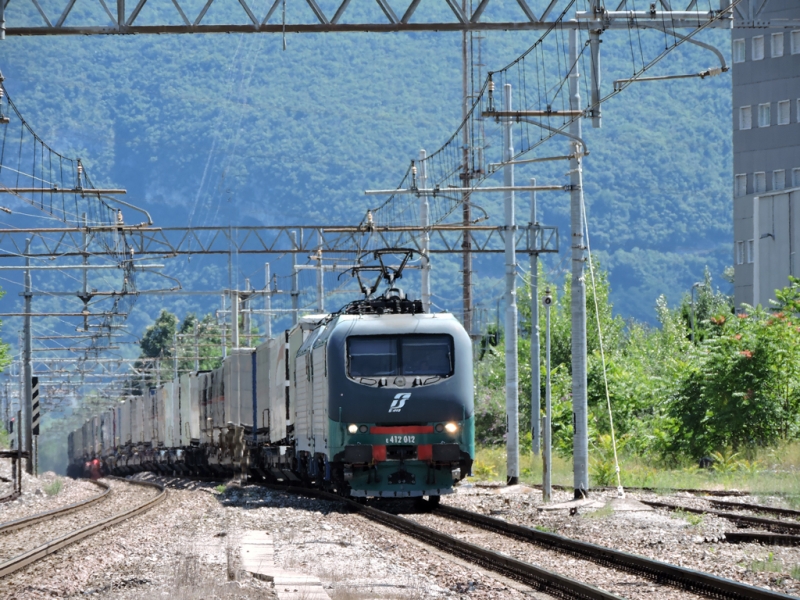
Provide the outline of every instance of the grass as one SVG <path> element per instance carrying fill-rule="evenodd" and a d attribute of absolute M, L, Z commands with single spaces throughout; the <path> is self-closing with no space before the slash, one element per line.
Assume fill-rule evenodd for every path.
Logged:
<path fill-rule="evenodd" d="M 61 478 L 56 478 L 52 483 L 46 484 L 42 488 L 46 495 L 51 496 L 56 496 L 62 491 L 63 487 L 63 482 Z"/>
<path fill-rule="evenodd" d="M 688 522 L 691 526 L 695 527 L 702 523 L 703 519 L 703 515 L 698 514 L 689 512 L 682 510 L 675 510 L 674 515 Z"/>
<path fill-rule="evenodd" d="M 678 467 L 669 468 L 656 466 L 654 460 L 623 453 L 620 466 L 623 487 L 645 487 L 661 490 L 681 488 L 732 490 L 746 490 L 756 495 L 781 495 L 788 506 L 800 509 L 800 441 L 771 449 L 761 449 L 753 453 L 741 454 L 721 452 L 722 461 L 717 468 L 699 469 L 693 461 L 686 461 Z M 503 447 L 482 447 L 477 449 L 473 473 L 477 479 L 504 482 L 506 478 L 506 453 Z M 520 470 L 522 482 L 529 484 L 542 483 L 542 460 L 531 453 L 520 455 Z M 572 459 L 564 459 L 553 453 L 552 484 L 571 486 L 573 482 Z"/>
<path fill-rule="evenodd" d="M 610 504 L 606 504 L 601 508 L 589 513 L 582 514 L 583 517 L 593 519 L 600 519 L 612 516 L 614 512 L 613 508 Z"/>
<path fill-rule="evenodd" d="M 225 493 L 227 488 L 225 484 L 219 484 L 221 485 L 217 485 L 214 489 L 217 493 L 223 494 Z"/>
<path fill-rule="evenodd" d="M 754 572 L 783 572 L 783 565 L 779 560 L 775 559 L 774 555 L 771 551 L 765 560 L 761 561 L 753 561 L 748 568 Z"/>

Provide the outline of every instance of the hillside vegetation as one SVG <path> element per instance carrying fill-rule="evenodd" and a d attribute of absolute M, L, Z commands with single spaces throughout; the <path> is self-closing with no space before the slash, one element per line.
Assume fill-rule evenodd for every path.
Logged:
<path fill-rule="evenodd" d="M 13 99 L 42 138 L 64 154 L 82 156 L 98 185 L 126 187 L 130 200 L 149 210 L 159 226 L 357 222 L 377 199 L 363 197 L 363 189 L 395 187 L 420 147 L 432 152 L 448 138 L 460 120 L 460 34 L 341 34 L 288 36 L 285 52 L 279 35 L 8 38 L 0 46 L 0 66 Z M 660 293 L 677 303 L 680 291 L 701 278 L 706 265 L 716 278 L 730 261 L 731 208 L 730 78 L 727 74 L 713 79 L 635 84 L 605 105 L 602 130 L 584 129 L 592 153 L 585 161 L 585 189 L 594 250 L 609 270 L 615 307 L 621 315 L 655 323 L 653 308 Z M 535 40 L 535 33 L 491 32 L 484 41 L 483 61 L 489 69 L 502 67 Z M 539 195 L 540 221 L 561 227 L 562 255 L 546 263 L 553 277 L 567 268 L 568 198 L 563 194 Z M 603 46 L 604 88 L 610 90 L 613 79 L 631 75 L 628 32 L 607 32 Z M 438 306 L 459 309 L 458 257 L 437 258 L 434 274 Z M 712 54 L 685 44 L 661 63 L 658 73 L 693 73 L 714 65 Z M 478 299 L 492 306 L 503 285 L 496 275 L 500 257 L 476 260 Z M 542 169 L 518 168 L 516 180 L 566 183 L 564 164 Z M 132 322 L 136 330 L 153 319 L 165 302 L 140 299 Z M 189 287 L 199 278 L 196 264 L 174 261 L 168 271 Z M 205 299 L 166 300 L 175 313 L 209 312 Z M 703 34 L 728 54 L 729 34 L 721 31 Z M 484 201 L 494 223 L 503 215 L 499 197 Z M 519 195 L 518 212 L 526 222 L 528 197 Z M 499 14 L 517 5 L 511 0 L 498 5 Z M 564 153 L 563 143 L 552 142 L 551 154 Z M 662 43 L 652 31 L 649 43 Z"/>

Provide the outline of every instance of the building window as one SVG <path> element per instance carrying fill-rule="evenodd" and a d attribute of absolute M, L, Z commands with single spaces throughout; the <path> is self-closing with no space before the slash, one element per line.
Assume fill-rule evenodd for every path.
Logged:
<path fill-rule="evenodd" d="M 747 263 L 750 264 L 754 263 L 754 240 L 752 239 L 747 241 Z"/>
<path fill-rule="evenodd" d="M 739 130 L 747 130 L 751 129 L 752 125 L 752 110 L 750 106 L 744 106 L 740 108 L 739 123 Z M 800 98 L 797 103 L 800 110 Z"/>
<path fill-rule="evenodd" d="M 785 189 L 785 170 L 774 170 L 772 176 L 772 186 L 773 190 L 777 191 Z"/>
<path fill-rule="evenodd" d="M 764 59 L 764 36 L 756 36 L 752 38 L 752 44 L 751 48 L 752 58 L 755 61 Z"/>
<path fill-rule="evenodd" d="M 736 244 L 736 263 L 739 265 L 744 264 L 744 242 L 739 240 Z"/>
<path fill-rule="evenodd" d="M 779 33 L 773 33 L 771 39 L 771 58 L 782 57 L 784 54 L 784 36 L 783 31 Z"/>
<path fill-rule="evenodd" d="M 800 168 L 794 168 L 792 171 L 792 186 L 795 187 L 800 187 Z"/>
<path fill-rule="evenodd" d="M 765 172 L 755 172 L 754 175 L 754 193 L 761 193 L 766 192 L 766 176 Z"/>
<path fill-rule="evenodd" d="M 735 177 L 735 188 L 734 193 L 736 197 L 746 196 L 747 192 L 746 190 L 747 178 L 747 174 L 736 174 Z"/>
<path fill-rule="evenodd" d="M 796 30 L 791 32 L 790 37 L 791 35 L 791 54 L 800 54 L 800 30 Z"/>
<path fill-rule="evenodd" d="M 745 39 L 737 39 L 732 42 L 733 58 L 733 63 L 741 63 L 745 62 Z"/>
<path fill-rule="evenodd" d="M 770 108 L 769 102 L 764 104 L 758 104 L 758 125 L 760 128 L 769 127 L 771 119 Z"/>
<path fill-rule="evenodd" d="M 777 121 L 778 125 L 788 125 L 790 122 L 790 103 L 789 99 L 784 101 L 780 101 L 777 103 L 778 109 Z"/>

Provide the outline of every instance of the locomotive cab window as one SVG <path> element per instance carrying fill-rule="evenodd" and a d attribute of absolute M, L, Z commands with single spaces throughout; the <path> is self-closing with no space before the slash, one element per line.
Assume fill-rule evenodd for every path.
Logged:
<path fill-rule="evenodd" d="M 417 335 L 371 336 L 352 336 L 347 339 L 347 349 L 348 375 L 352 378 L 367 378 L 405 376 L 414 377 L 418 376 L 443 378 L 453 375 L 454 365 L 453 338 L 449 335 L 440 334 Z"/>

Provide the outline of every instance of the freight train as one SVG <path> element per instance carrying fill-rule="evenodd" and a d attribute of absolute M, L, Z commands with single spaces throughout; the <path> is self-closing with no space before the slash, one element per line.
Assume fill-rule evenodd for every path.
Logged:
<path fill-rule="evenodd" d="M 234 348 L 217 369 L 188 374 L 119 403 L 116 407 L 93 417 L 68 436 L 69 475 L 78 476 L 98 460 L 102 471 L 125 476 L 145 469 L 165 474 L 229 477 L 240 473 L 259 480 L 317 486 L 353 497 L 428 497 L 435 501 L 470 473 L 474 456 L 474 420 L 472 346 L 468 333 L 451 313 L 426 313 L 420 300 L 409 300 L 395 284 L 412 251 L 387 249 L 375 252 L 379 267 L 355 267 L 360 284 L 364 270 L 380 272 L 374 285 L 360 285 L 365 296 L 333 314 L 305 316 L 290 329 L 254 348 Z M 384 266 L 385 255 L 405 254 L 399 267 Z M 374 296 L 382 276 L 389 285 L 382 295 Z"/>

